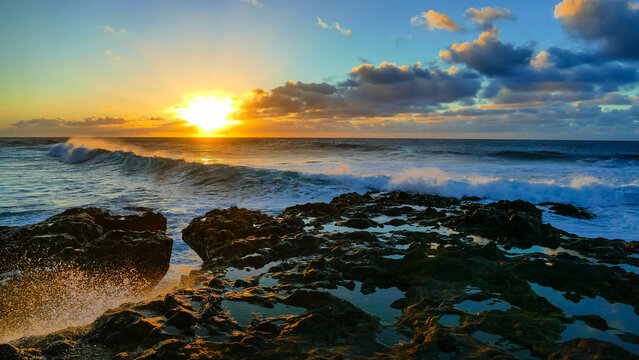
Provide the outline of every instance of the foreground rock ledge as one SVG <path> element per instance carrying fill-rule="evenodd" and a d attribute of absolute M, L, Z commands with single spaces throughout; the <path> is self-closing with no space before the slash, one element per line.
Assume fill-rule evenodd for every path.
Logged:
<path fill-rule="evenodd" d="M 439 196 L 396 193 L 344 194 L 327 203 L 304 204 L 288 208 L 276 217 L 241 208 L 217 209 L 193 220 L 183 231 L 183 238 L 204 260 L 203 269 L 184 277 L 179 289 L 152 301 L 124 305 L 105 314 L 88 326 L 69 329 L 46 336 L 25 338 L 0 348 L 16 358 L 219 359 L 249 358 L 253 359 L 448 358 L 494 359 L 527 358 L 573 359 L 594 358 L 637 359 L 639 333 L 633 325 L 639 306 L 639 276 L 626 270 L 639 266 L 638 243 L 618 240 L 590 239 L 569 234 L 541 222 L 541 212 L 535 205 L 518 200 L 484 204 Z M 584 313 L 575 314 L 571 304 L 596 299 L 624 310 L 631 321 L 615 323 L 594 305 Z M 582 337 L 580 330 L 600 339 Z"/>
<path fill-rule="evenodd" d="M 148 211 L 121 216 L 96 208 L 73 208 L 65 211 L 36 224 L 16 227 L 4 227 L 0 229 L 0 314 L 0 336 L 39 320 L 37 312 L 55 305 L 64 307 L 70 296 L 79 297 L 78 292 L 87 291 L 94 292 L 103 287 L 123 287 L 132 292 L 143 292 L 152 288 L 162 279 L 168 270 L 172 247 L 172 239 L 165 235 L 166 219 L 160 214 Z M 95 305 L 88 303 L 85 307 L 90 308 Z M 86 302 L 95 301 L 87 297 Z M 66 309 L 57 309 L 62 313 Z"/>

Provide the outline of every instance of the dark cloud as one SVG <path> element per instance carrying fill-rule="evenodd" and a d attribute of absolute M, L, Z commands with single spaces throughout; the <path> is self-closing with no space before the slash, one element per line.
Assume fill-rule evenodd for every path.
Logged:
<path fill-rule="evenodd" d="M 636 83 L 639 79 L 639 74 L 636 67 L 626 65 L 618 63 L 609 63 L 597 66 L 588 64 L 574 66 L 570 68 L 559 68 L 552 66 L 537 68 L 530 66 L 521 68 L 497 80 L 508 89 L 519 91 L 562 91 L 585 92 L 601 91 L 606 92 L 615 91 L 624 86 Z"/>
<path fill-rule="evenodd" d="M 25 120 L 21 120 L 14 123 L 10 124 L 10 128 L 14 128 L 55 127 L 66 127 L 71 128 L 76 127 L 99 126 L 119 125 L 126 124 L 128 121 L 123 118 L 101 117 L 92 117 L 81 120 L 69 121 L 59 118 L 41 118 Z"/>
<path fill-rule="evenodd" d="M 390 63 L 383 63 L 378 67 L 368 64 L 362 65 L 352 69 L 347 80 L 339 84 L 290 82 L 269 91 L 257 89 L 248 94 L 235 117 L 241 119 L 294 116 L 300 118 L 320 119 L 325 118 L 348 119 L 360 117 L 393 116 L 397 114 L 423 111 L 428 108 L 445 103 L 467 100 L 474 96 L 480 88 L 480 77 L 470 71 L 446 71 L 438 69 L 423 69 L 419 63 L 412 66 L 400 66 Z"/>
<path fill-rule="evenodd" d="M 90 117 L 80 120 L 70 120 L 59 118 L 40 118 L 24 120 L 20 120 L 10 124 L 7 128 L 0 130 L 0 136 L 119 136 L 138 136 L 153 135 L 164 136 L 168 135 L 177 136 L 193 135 L 199 132 L 197 128 L 183 121 L 173 121 L 160 118 L 149 118 L 134 120 L 110 117 Z"/>
<path fill-rule="evenodd" d="M 490 30 L 482 32 L 478 39 L 470 43 L 456 43 L 447 49 L 440 52 L 440 56 L 446 61 L 453 63 L 461 63 L 486 75 L 493 76 L 506 74 L 521 66 L 526 65 L 530 62 L 533 52 L 532 45 L 519 47 L 509 43 L 504 43 L 499 40 L 499 31 L 495 28 L 491 28 Z"/>
<path fill-rule="evenodd" d="M 627 59 L 639 59 L 639 11 L 639 7 L 636 3 L 626 0 L 565 0 L 556 5 L 554 14 L 561 22 L 564 29 L 568 32 L 587 40 L 601 41 L 604 53 L 613 57 Z"/>

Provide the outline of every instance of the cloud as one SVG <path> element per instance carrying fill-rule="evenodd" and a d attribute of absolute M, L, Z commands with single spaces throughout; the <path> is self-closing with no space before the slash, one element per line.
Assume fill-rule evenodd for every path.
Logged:
<path fill-rule="evenodd" d="M 432 10 L 427 11 L 429 12 L 422 12 L 420 15 L 412 17 L 410 21 L 411 25 L 415 26 L 419 26 L 426 30 L 442 29 L 450 31 L 462 31 L 463 29 L 449 17 L 445 14 L 436 12 Z"/>
<path fill-rule="evenodd" d="M 353 33 L 352 34 L 352 30 L 343 28 L 339 23 L 335 22 L 333 26 L 332 26 L 325 22 L 318 16 L 317 15 L 317 20 L 316 24 L 321 27 L 325 29 L 330 29 L 334 28 L 340 32 L 346 37 L 352 37 Z"/>
<path fill-rule="evenodd" d="M 483 28 L 488 29 L 493 27 L 493 21 L 500 19 L 514 19 L 514 17 L 508 9 L 500 8 L 484 7 L 479 10 L 475 8 L 470 8 L 465 11 L 465 16 L 474 21 L 480 24 Z"/>
<path fill-rule="evenodd" d="M 412 34 L 411 36 L 410 34 L 405 37 L 403 36 L 399 36 L 395 37 L 394 41 L 395 43 L 395 47 L 399 47 L 402 43 L 412 40 Z"/>
<path fill-rule="evenodd" d="M 499 40 L 499 31 L 494 27 L 489 30 L 482 32 L 477 40 L 472 42 L 456 43 L 447 49 L 440 52 L 440 56 L 446 61 L 453 63 L 462 63 L 473 69 L 487 75 L 501 75 L 509 72 L 520 66 L 529 64 L 533 54 L 532 46 L 524 46 L 518 47 L 509 43 L 504 43 Z"/>
<path fill-rule="evenodd" d="M 348 29 L 345 29 L 341 27 L 339 23 L 336 22 L 335 24 L 335 28 L 339 31 L 345 36 L 348 37 L 352 37 L 352 30 Z"/>
<path fill-rule="evenodd" d="M 117 30 L 112 27 L 108 25 L 105 25 L 101 28 L 106 32 L 111 33 L 126 34 L 126 30 L 123 28 Z"/>
<path fill-rule="evenodd" d="M 639 6 L 635 3 L 625 0 L 565 0 L 555 6 L 554 15 L 559 20 L 566 31 L 585 40 L 601 42 L 603 52 L 608 56 L 623 59 L 639 59 L 639 10 Z"/>
<path fill-rule="evenodd" d="M 259 8 L 260 8 L 264 5 L 262 3 L 257 0 L 239 0 L 242 2 L 251 4 Z"/>
<path fill-rule="evenodd" d="M 166 120 L 161 118 L 152 118 L 130 119 L 122 117 L 99 117 L 95 116 L 77 120 L 71 120 L 60 118 L 39 118 L 17 121 L 11 124 L 6 128 L 0 130 L 0 135 L 5 136 L 119 136 L 186 136 L 198 134 L 199 129 L 183 121 Z"/>
<path fill-rule="evenodd" d="M 317 22 L 316 24 L 326 29 L 326 28 L 330 28 L 330 25 L 326 23 L 318 16 L 317 17 Z"/>
<path fill-rule="evenodd" d="M 476 74 L 466 71 L 450 72 L 432 68 L 427 70 L 418 63 L 411 66 L 397 66 L 396 64 L 383 62 L 378 67 L 368 64 L 361 65 L 352 69 L 346 81 L 337 84 L 319 83 L 288 82 L 284 85 L 268 91 L 256 89 L 245 95 L 239 110 L 235 115 L 239 120 L 293 117 L 301 121 L 307 120 L 328 119 L 349 121 L 355 118 L 361 118 L 381 116 L 392 116 L 402 113 L 420 112 L 443 103 L 450 103 L 458 101 L 467 101 L 477 93 L 480 88 L 480 79 Z"/>
<path fill-rule="evenodd" d="M 113 54 L 112 50 L 109 49 L 104 51 L 104 54 L 109 56 L 110 57 L 114 60 L 116 61 L 120 61 L 121 60 L 121 56 L 119 55 L 113 55 Z"/>

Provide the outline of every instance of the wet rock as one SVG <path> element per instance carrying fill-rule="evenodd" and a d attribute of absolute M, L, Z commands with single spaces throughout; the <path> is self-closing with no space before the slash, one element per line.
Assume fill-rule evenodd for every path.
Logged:
<path fill-rule="evenodd" d="M 165 324 L 168 326 L 174 326 L 179 329 L 184 329 L 192 326 L 197 323 L 197 318 L 196 314 L 190 311 L 184 310 L 180 310 L 170 317 L 169 317 Z"/>
<path fill-rule="evenodd" d="M 307 204 L 298 205 L 286 208 L 281 215 L 290 215 L 288 214 L 298 215 L 306 217 L 334 217 L 338 215 L 339 211 L 337 207 L 333 204 L 323 203 L 305 203 Z"/>
<path fill-rule="evenodd" d="M 49 356 L 54 355 L 58 355 L 63 354 L 72 350 L 75 346 L 75 341 L 66 339 L 62 340 L 54 341 L 42 348 L 42 353 Z"/>
<path fill-rule="evenodd" d="M 594 315 L 583 315 L 581 316 L 575 316 L 575 318 L 583 321 L 591 327 L 600 330 L 605 331 L 609 329 L 608 325 L 605 319 L 601 318 L 600 316 Z"/>
<path fill-rule="evenodd" d="M 622 333 L 624 334 L 619 334 L 618 337 L 623 341 L 634 344 L 639 344 L 639 335 L 634 334 L 630 333 Z"/>
<path fill-rule="evenodd" d="M 596 216 L 589 212 L 583 207 L 577 207 L 573 205 L 560 203 L 547 202 L 539 205 L 550 206 L 550 210 L 559 215 L 571 217 L 581 219 L 594 219 Z"/>
<path fill-rule="evenodd" d="M 190 273 L 177 289 L 160 298 L 123 306 L 100 317 L 94 323 L 53 338 L 17 341 L 18 350 L 32 348 L 43 350 L 67 339 L 75 344 L 65 351 L 68 358 L 105 358 L 156 359 L 217 358 L 221 359 L 352 358 L 435 358 L 510 359 L 517 356 L 559 359 L 625 357 L 629 354 L 615 345 L 585 338 L 559 344 L 564 331 L 574 319 L 536 292 L 536 285 L 553 288 L 572 301 L 600 296 L 609 301 L 632 305 L 639 304 L 639 276 L 624 270 L 623 264 L 634 265 L 639 245 L 618 240 L 588 239 L 562 231 L 542 222 L 541 210 L 525 201 L 505 201 L 483 204 L 432 195 L 403 192 L 344 194 L 330 202 L 292 206 L 276 217 L 240 208 L 214 210 L 193 220 L 184 231 L 184 238 L 204 260 L 203 269 Z M 357 231 L 342 229 L 324 231 L 320 225 L 333 222 L 369 223 L 381 215 L 388 216 L 387 226 L 409 225 L 401 230 L 374 226 Z M 607 329 L 606 321 L 598 316 L 576 317 L 596 328 Z M 445 327 L 439 322 L 446 314 L 460 317 L 456 323 Z M 623 333 L 618 340 L 636 344 L 637 334 Z M 533 252 L 516 248 L 541 247 Z M 459 232 L 443 231 L 446 226 Z M 65 243 L 66 236 L 54 240 Z"/>
<path fill-rule="evenodd" d="M 0 272 L 27 271 L 45 267 L 55 267 L 62 263 L 71 264 L 85 270 L 132 272 L 135 277 L 147 282 L 149 286 L 155 285 L 164 275 L 168 269 L 172 246 L 172 239 L 164 235 L 166 227 L 166 219 L 158 213 L 149 212 L 124 216 L 113 215 L 109 212 L 95 208 L 77 208 L 68 210 L 36 224 L 6 229 L 0 232 L 0 256 L 4 259 L 0 266 Z"/>
<path fill-rule="evenodd" d="M 22 350 L 8 344 L 0 344 L 0 359 L 9 360 L 31 360 L 42 359 L 42 357 L 33 353 L 36 353 L 34 352 Z"/>
<path fill-rule="evenodd" d="M 590 339 L 576 339 L 568 341 L 559 345 L 557 349 L 548 359 L 552 360 L 585 359 L 639 359 L 639 355 L 634 355 L 620 347 L 609 343 L 589 338 Z"/>
<path fill-rule="evenodd" d="M 350 218 L 350 219 L 343 221 L 339 221 L 336 225 L 342 226 L 359 229 L 366 229 L 372 227 L 378 227 L 381 225 L 376 222 L 372 220 L 364 218 Z"/>

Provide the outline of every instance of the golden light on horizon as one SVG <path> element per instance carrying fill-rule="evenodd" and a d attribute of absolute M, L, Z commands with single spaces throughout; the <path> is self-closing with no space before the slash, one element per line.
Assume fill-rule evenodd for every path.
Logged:
<path fill-rule="evenodd" d="M 230 97 L 222 98 L 211 95 L 205 96 L 197 96 L 184 105 L 174 107 L 168 110 L 176 114 L 175 116 L 188 122 L 189 124 L 197 126 L 205 132 L 209 132 L 217 130 L 232 124 L 237 123 L 237 121 L 229 120 L 228 116 L 236 110 Z"/>

